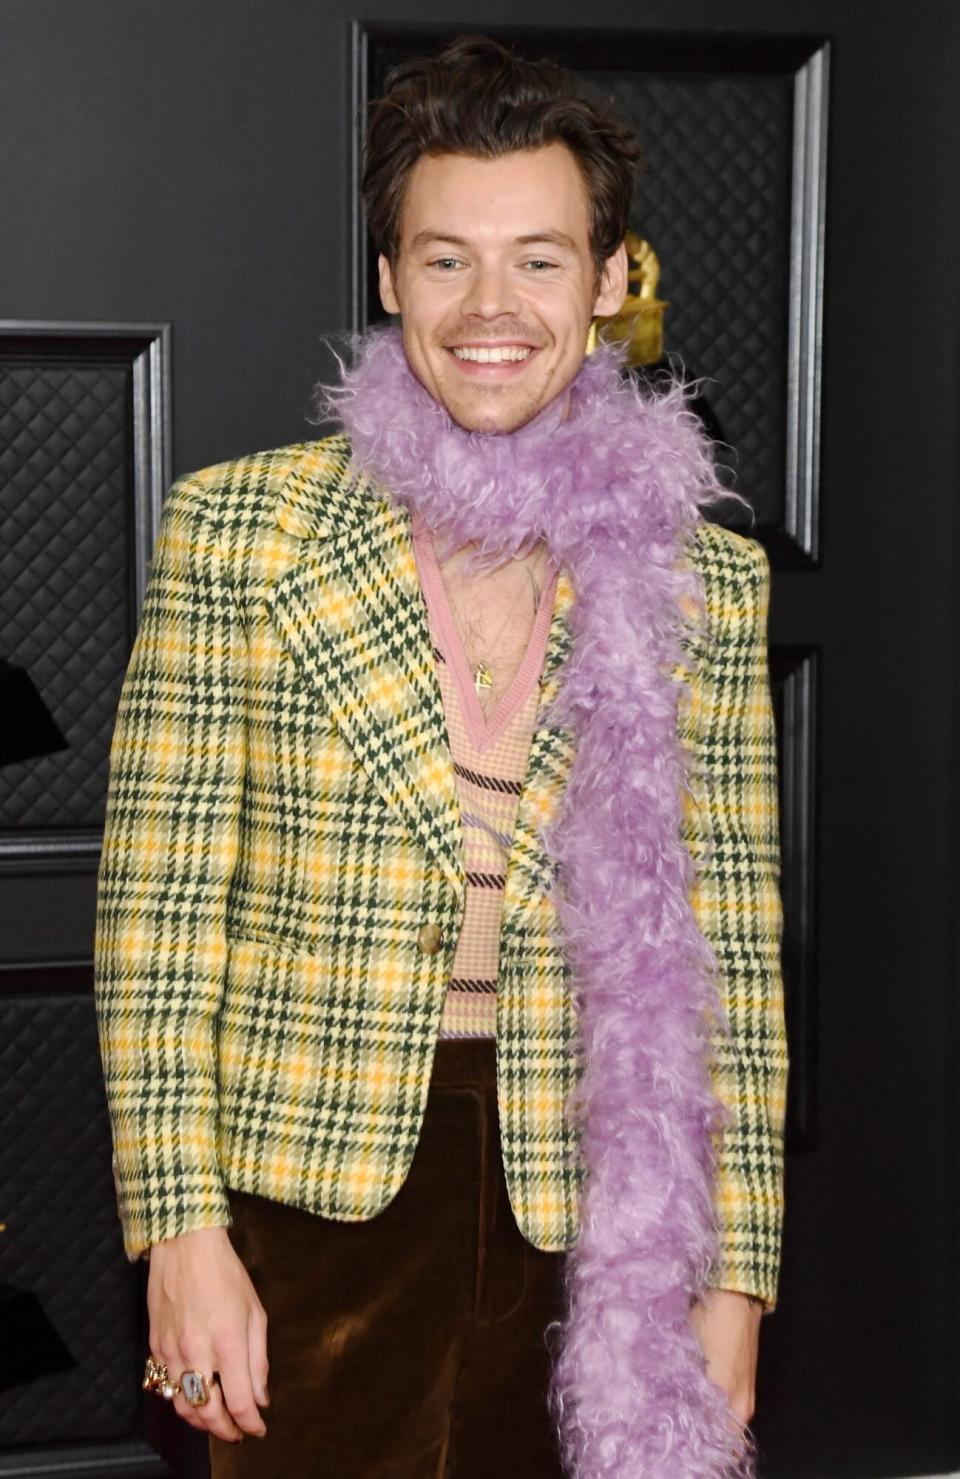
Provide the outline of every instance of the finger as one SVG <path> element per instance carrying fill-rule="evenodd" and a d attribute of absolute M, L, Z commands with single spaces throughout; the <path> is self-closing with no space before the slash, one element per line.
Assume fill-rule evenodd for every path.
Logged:
<path fill-rule="evenodd" d="M 215 1364 L 219 1374 L 223 1398 L 226 1408 L 236 1425 L 245 1432 L 255 1436 L 264 1436 L 266 1428 L 255 1401 L 251 1379 L 248 1342 L 244 1340 L 218 1351 Z"/>
<path fill-rule="evenodd" d="M 219 1389 L 215 1384 L 210 1386 L 210 1396 L 208 1402 L 202 1407 L 192 1407 L 187 1403 L 181 1391 L 175 1398 L 173 1404 L 179 1416 L 192 1426 L 229 1442 L 237 1442 L 243 1439 L 243 1434 L 226 1409 Z"/>
<path fill-rule="evenodd" d="M 253 1393 L 258 1406 L 269 1406 L 268 1381 L 269 1366 L 267 1354 L 267 1316 L 261 1305 L 256 1305 L 251 1312 L 248 1329 L 248 1344 L 250 1376 Z"/>
<path fill-rule="evenodd" d="M 207 1345 L 185 1343 L 186 1349 L 179 1348 L 171 1352 L 172 1359 L 166 1363 L 174 1381 L 179 1382 L 182 1372 L 187 1369 L 200 1370 L 207 1379 L 210 1400 L 200 1408 L 187 1403 L 182 1391 L 178 1391 L 173 1401 L 174 1409 L 183 1420 L 193 1426 L 231 1442 L 239 1441 L 243 1435 L 225 1406 L 219 1387 L 210 1379 L 216 1363 Z"/>
<path fill-rule="evenodd" d="M 208 1429 L 203 1421 L 199 1418 L 194 1409 L 184 1403 L 182 1395 L 178 1395 L 171 1404 L 178 1416 L 187 1424 L 198 1431 L 207 1433 Z"/>
<path fill-rule="evenodd" d="M 175 1385 L 178 1381 L 178 1375 L 185 1366 L 175 1336 L 170 1334 L 162 1335 L 151 1333 L 150 1350 L 154 1359 L 160 1362 L 165 1368 L 169 1382 Z M 178 1392 L 173 1398 L 164 1398 L 162 1388 L 155 1386 L 153 1394 L 157 1399 L 167 1401 L 182 1418 L 193 1426 L 198 1426 L 191 1409 Z"/>

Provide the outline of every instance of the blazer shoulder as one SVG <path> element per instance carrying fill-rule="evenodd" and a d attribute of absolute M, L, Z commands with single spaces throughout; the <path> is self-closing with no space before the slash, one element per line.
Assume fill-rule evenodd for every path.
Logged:
<path fill-rule="evenodd" d="M 226 535 L 279 528 L 292 535 L 321 535 L 340 522 L 351 507 L 349 495 L 357 482 L 350 469 L 350 445 L 346 437 L 337 433 L 320 440 L 298 443 L 241 456 L 186 474 L 174 483 L 164 504 L 165 517 L 206 520 Z"/>
<path fill-rule="evenodd" d="M 690 545 L 691 562 L 702 582 L 708 619 L 712 622 L 729 614 L 731 610 L 753 609 L 764 602 L 769 578 L 769 561 L 765 551 L 758 541 L 708 521 L 701 521 L 697 526 Z"/>

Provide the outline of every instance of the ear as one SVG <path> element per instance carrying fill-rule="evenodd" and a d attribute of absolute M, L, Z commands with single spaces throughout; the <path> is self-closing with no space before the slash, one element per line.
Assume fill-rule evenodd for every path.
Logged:
<path fill-rule="evenodd" d="M 598 317 L 608 317 L 618 313 L 626 298 L 628 282 L 628 260 L 625 242 L 621 244 L 617 249 L 606 261 L 602 272 L 600 285 L 593 309 L 593 316 Z"/>
<path fill-rule="evenodd" d="M 379 294 L 382 305 L 386 312 L 390 314 L 400 314 L 400 307 L 394 284 L 393 271 L 389 262 L 385 255 L 380 254 L 378 260 Z"/>

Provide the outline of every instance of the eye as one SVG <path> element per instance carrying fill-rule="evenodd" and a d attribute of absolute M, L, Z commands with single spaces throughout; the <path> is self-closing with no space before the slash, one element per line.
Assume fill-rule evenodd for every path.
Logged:
<path fill-rule="evenodd" d="M 530 259 L 524 265 L 528 268 L 538 271 L 548 270 L 555 267 L 555 263 L 542 259 Z"/>
<path fill-rule="evenodd" d="M 427 265 L 444 270 L 449 270 L 455 268 L 460 265 L 459 260 L 452 257 L 443 257 L 432 261 Z"/>

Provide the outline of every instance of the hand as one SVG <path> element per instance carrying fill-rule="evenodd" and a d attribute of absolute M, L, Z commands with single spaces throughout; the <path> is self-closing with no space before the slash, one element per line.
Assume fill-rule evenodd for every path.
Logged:
<path fill-rule="evenodd" d="M 732 1415 L 743 1428 L 749 1423 L 755 1411 L 755 1387 L 762 1306 L 738 1291 L 711 1288 L 691 1308 L 689 1317 L 706 1357 L 707 1373 L 725 1392 Z"/>
<path fill-rule="evenodd" d="M 219 1383 L 210 1384 L 210 1401 L 202 1407 L 191 1407 L 180 1392 L 173 1400 L 177 1413 L 191 1425 L 227 1441 L 239 1441 L 247 1434 L 263 1437 L 267 1431 L 257 1406 L 267 1406 L 266 1314 L 224 1227 L 196 1229 L 152 1247 L 147 1294 L 151 1353 L 167 1366 L 171 1380 L 177 1381 L 183 1369 L 195 1368 L 209 1381 L 214 1370 L 219 1373 Z"/>

